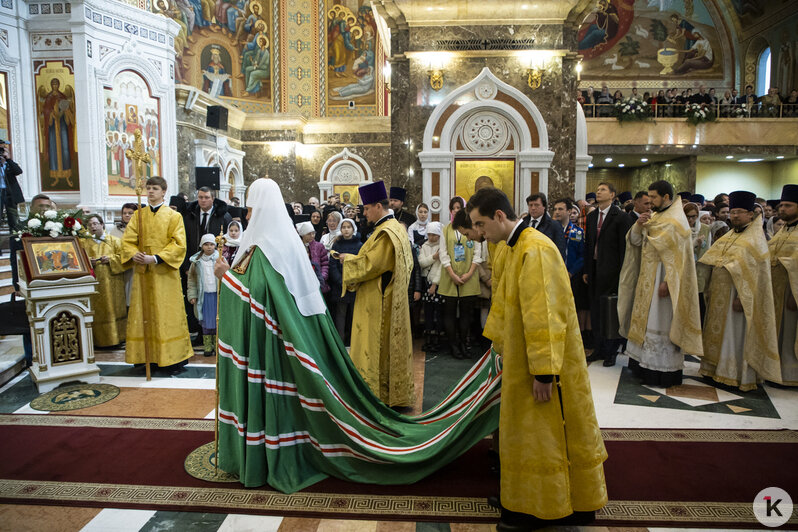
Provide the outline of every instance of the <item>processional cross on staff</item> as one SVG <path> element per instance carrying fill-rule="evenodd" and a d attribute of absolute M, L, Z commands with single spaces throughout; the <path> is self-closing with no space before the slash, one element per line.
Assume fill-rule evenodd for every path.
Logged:
<path fill-rule="evenodd" d="M 125 156 L 133 162 L 133 166 L 135 181 L 135 189 L 137 197 L 138 245 L 139 251 L 144 252 L 142 248 L 145 241 L 145 226 L 143 222 L 141 203 L 141 197 L 145 189 L 145 182 L 146 166 L 152 163 L 151 156 L 146 152 L 142 138 L 141 129 L 136 129 L 134 135 L 133 147 L 125 150 Z M 143 324 L 145 355 L 145 364 L 146 380 L 151 381 L 150 359 L 150 332 L 148 316 L 150 311 L 149 298 L 149 278 L 146 274 L 148 265 L 136 265 L 142 275 L 140 276 L 141 282 L 140 290 Z"/>

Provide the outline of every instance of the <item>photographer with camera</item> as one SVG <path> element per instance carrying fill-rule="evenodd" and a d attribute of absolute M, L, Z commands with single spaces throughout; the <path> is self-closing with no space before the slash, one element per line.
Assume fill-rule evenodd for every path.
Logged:
<path fill-rule="evenodd" d="M 10 231 L 14 231 L 18 229 L 19 221 L 18 204 L 25 201 L 21 188 L 18 183 L 17 176 L 22 174 L 22 170 L 17 163 L 12 160 L 10 153 L 10 144 L 3 140 L 0 140 L 0 222 L 2 219 L 3 211 L 5 211 Z"/>

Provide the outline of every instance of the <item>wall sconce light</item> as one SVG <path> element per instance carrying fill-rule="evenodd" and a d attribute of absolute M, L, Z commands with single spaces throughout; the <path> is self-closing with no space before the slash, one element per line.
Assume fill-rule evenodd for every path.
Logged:
<path fill-rule="evenodd" d="M 534 90 L 539 88 L 541 84 L 542 80 L 542 71 L 537 68 L 529 68 L 527 71 L 527 84 L 530 88 Z"/>
<path fill-rule="evenodd" d="M 389 94 L 391 92 L 391 88 L 390 84 L 391 80 L 391 74 L 392 70 L 390 62 L 386 61 L 384 65 L 383 72 L 383 77 L 385 85 L 386 90 Z"/>
<path fill-rule="evenodd" d="M 581 81 L 581 74 L 583 70 L 583 66 L 581 60 L 577 62 L 575 69 L 577 76 L 577 81 Z"/>
<path fill-rule="evenodd" d="M 428 71 L 429 75 L 429 79 L 431 88 L 436 91 L 440 90 L 443 85 L 443 74 L 442 70 L 438 69 L 433 69 Z"/>
<path fill-rule="evenodd" d="M 539 88 L 541 86 L 546 62 L 552 55 L 550 52 L 542 51 L 532 51 L 527 54 L 528 67 L 526 71 L 527 79 L 527 84 L 529 88 L 534 90 Z"/>

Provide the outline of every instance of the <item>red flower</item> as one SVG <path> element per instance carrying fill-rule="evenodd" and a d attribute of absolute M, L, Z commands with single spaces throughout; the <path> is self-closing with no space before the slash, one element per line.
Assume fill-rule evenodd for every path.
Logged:
<path fill-rule="evenodd" d="M 32 233 L 28 232 L 25 232 L 20 235 L 23 237 L 29 237 L 33 236 Z"/>
<path fill-rule="evenodd" d="M 76 219 L 72 217 L 68 216 L 64 218 L 64 220 L 63 224 L 65 228 L 70 229 L 75 226 Z"/>

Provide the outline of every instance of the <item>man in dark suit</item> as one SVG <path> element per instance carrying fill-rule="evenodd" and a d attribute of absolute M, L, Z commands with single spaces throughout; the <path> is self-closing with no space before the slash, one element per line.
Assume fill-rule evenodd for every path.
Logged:
<path fill-rule="evenodd" d="M 527 196 L 528 214 L 523 217 L 523 221 L 526 226 L 534 228 L 544 234 L 552 240 L 560 251 L 561 256 L 565 259 L 566 249 L 566 243 L 564 234 L 562 229 L 562 225 L 557 223 L 550 217 L 546 211 L 547 205 L 547 199 L 545 193 L 539 192 L 528 197 Z"/>
<path fill-rule="evenodd" d="M 602 314 L 606 312 L 601 303 L 602 296 L 617 294 L 620 274 L 623 263 L 626 246 L 625 237 L 633 222 L 627 214 L 613 204 L 616 194 L 614 184 L 603 182 L 598 185 L 596 192 L 597 208 L 587 216 L 584 258 L 584 279 L 587 283 L 591 302 L 591 318 L 595 345 L 594 352 L 588 358 L 588 362 L 604 359 L 604 366 L 614 366 L 618 348 L 622 345 L 623 339 L 608 339 L 603 336 L 602 325 Z M 605 320 L 610 317 L 605 315 Z"/>
<path fill-rule="evenodd" d="M 189 258 L 200 250 L 200 242 L 203 235 L 209 233 L 217 236 L 222 232 L 226 232 L 232 218 L 227 209 L 227 205 L 224 201 L 214 198 L 213 190 L 208 187 L 201 187 L 197 192 L 197 200 L 189 203 L 182 214 L 185 228 L 186 240 L 186 255 L 180 270 L 183 292 L 186 293 L 187 287 L 187 275 L 190 265 Z M 194 341 L 195 346 L 201 340 L 201 329 L 195 316 L 193 307 L 188 300 L 184 300 L 189 329 L 190 333 L 200 333 Z"/>
<path fill-rule="evenodd" d="M 2 214 L 4 210 L 7 217 L 9 227 L 11 231 L 17 230 L 19 225 L 18 204 L 25 202 L 24 197 L 20 186 L 18 183 L 17 176 L 22 174 L 22 170 L 17 163 L 12 160 L 10 153 L 10 144 L 3 140 L 0 140 L 0 220 L 2 220 Z"/>

